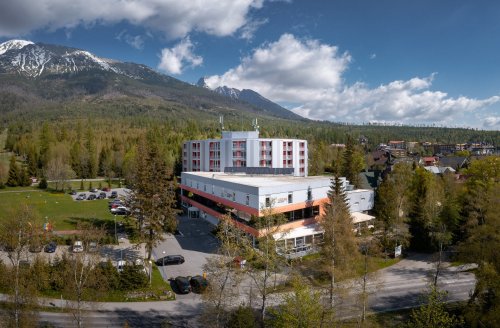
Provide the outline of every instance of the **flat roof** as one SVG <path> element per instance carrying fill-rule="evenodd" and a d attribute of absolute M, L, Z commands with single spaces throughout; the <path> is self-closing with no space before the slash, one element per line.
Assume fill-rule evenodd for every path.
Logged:
<path fill-rule="evenodd" d="M 303 177 L 287 175 L 259 175 L 237 174 L 230 174 L 219 172 L 182 172 L 182 173 L 200 177 L 218 180 L 227 182 L 260 188 L 272 186 L 285 186 L 305 184 L 310 184 L 316 182 L 323 183 L 327 180 L 329 184 L 332 177 L 324 176 L 313 176 Z"/>

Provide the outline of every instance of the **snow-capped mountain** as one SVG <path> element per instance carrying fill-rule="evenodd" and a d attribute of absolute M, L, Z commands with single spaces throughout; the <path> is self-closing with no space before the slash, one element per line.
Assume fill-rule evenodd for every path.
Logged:
<path fill-rule="evenodd" d="M 99 57 L 87 51 L 78 49 L 60 46 L 50 45 L 23 40 L 11 40 L 0 44 L 0 73 L 16 73 L 33 78 L 39 77 L 44 74 L 60 74 L 94 70 L 102 70 L 116 73 L 137 79 L 142 79 L 144 74 L 157 73 L 143 65 L 135 65 L 133 71 L 130 70 L 130 64 Z"/>
<path fill-rule="evenodd" d="M 14 49 L 21 49 L 27 45 L 33 44 L 33 42 L 24 40 L 11 40 L 0 44 L 0 56 L 9 50 Z"/>
<path fill-rule="evenodd" d="M 85 50 L 56 45 L 39 43 L 23 40 L 12 40 L 0 44 L 0 112 L 22 109 L 30 110 L 56 104 L 83 102 L 85 104 L 94 101 L 98 104 L 111 102 L 110 108 L 128 108 L 140 108 L 140 110 L 148 111 L 158 108 L 169 110 L 173 108 L 184 109 L 192 112 L 201 111 L 214 114 L 226 112 L 244 116 L 259 116 L 289 118 L 300 118 L 285 109 L 274 110 L 256 105 L 243 97 L 248 92 L 223 87 L 217 92 L 208 89 L 200 88 L 153 70 L 145 65 L 102 58 Z M 133 102 L 136 107 L 129 105 Z"/>
<path fill-rule="evenodd" d="M 297 119 L 302 119 L 302 117 L 275 103 L 256 92 L 250 89 L 245 89 L 241 90 L 234 88 L 226 86 L 220 86 L 212 90 L 216 93 L 221 95 L 232 99 L 246 102 L 252 105 L 270 112 L 283 117 Z M 210 88 L 203 77 L 198 80 L 196 85 L 205 88 L 210 89 Z"/>
<path fill-rule="evenodd" d="M 214 91 L 219 94 L 233 99 L 238 100 L 240 99 L 241 91 L 237 89 L 233 88 L 230 88 L 226 86 L 221 86 L 223 87 L 218 87 L 213 90 Z"/>

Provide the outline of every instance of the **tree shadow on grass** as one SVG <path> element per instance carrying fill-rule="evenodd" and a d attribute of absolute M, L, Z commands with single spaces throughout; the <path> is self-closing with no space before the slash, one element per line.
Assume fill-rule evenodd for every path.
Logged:
<path fill-rule="evenodd" d="M 62 221 L 71 225 L 76 228 L 79 222 L 80 223 L 86 223 L 91 224 L 96 227 L 101 227 L 105 229 L 107 233 L 111 233 L 110 232 L 114 233 L 114 230 L 115 224 L 113 220 L 97 218 L 77 217 L 69 217 L 69 218 Z"/>

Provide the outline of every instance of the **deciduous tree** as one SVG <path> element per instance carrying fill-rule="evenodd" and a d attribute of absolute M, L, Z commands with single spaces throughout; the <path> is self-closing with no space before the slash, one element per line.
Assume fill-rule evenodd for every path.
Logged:
<path fill-rule="evenodd" d="M 23 263 L 27 257 L 28 250 L 33 239 L 35 239 L 36 235 L 41 234 L 41 228 L 37 223 L 37 217 L 29 207 L 25 205 L 14 210 L 9 217 L 0 223 L 0 244 L 4 246 L 11 268 L 7 270 L 11 278 L 8 287 L 11 291 L 10 300 L 11 305 L 8 310 L 5 327 L 35 327 L 37 317 L 34 308 L 37 302 L 35 287 L 32 280 L 29 276 L 29 263 Z"/>
<path fill-rule="evenodd" d="M 241 293 L 240 284 L 245 274 L 245 270 L 236 266 L 234 259 L 237 258 L 246 259 L 250 251 L 250 241 L 243 231 L 237 228 L 229 215 L 225 215 L 219 222 L 217 236 L 220 243 L 217 256 L 209 258 L 204 266 L 204 269 L 207 275 L 208 285 L 207 289 L 202 296 L 205 306 L 201 320 L 208 326 L 213 327 L 225 327 L 227 324 L 234 305 L 239 303 L 239 298 Z"/>
<path fill-rule="evenodd" d="M 419 308 L 413 310 L 410 316 L 410 320 L 406 323 L 406 327 L 410 328 L 449 328 L 458 327 L 461 321 L 453 315 L 450 315 L 445 308 L 445 304 L 446 292 L 438 290 L 435 286 L 430 286 L 427 294 L 423 299 L 422 304 Z"/>
<path fill-rule="evenodd" d="M 332 312 L 328 310 L 324 311 L 324 306 L 321 300 L 321 293 L 313 289 L 304 278 L 295 276 L 291 279 L 291 283 L 293 290 L 291 293 L 285 293 L 281 302 L 277 307 L 270 310 L 270 318 L 268 322 L 269 327 L 284 328 L 327 327 L 333 327 L 333 320 Z"/>

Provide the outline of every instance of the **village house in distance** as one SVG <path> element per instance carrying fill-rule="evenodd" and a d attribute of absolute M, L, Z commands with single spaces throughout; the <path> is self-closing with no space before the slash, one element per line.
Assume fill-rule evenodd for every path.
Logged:
<path fill-rule="evenodd" d="M 185 142 L 183 146 L 183 171 L 181 175 L 181 197 L 184 208 L 190 216 L 203 218 L 216 225 L 223 214 L 229 213 L 237 226 L 248 234 L 253 241 L 264 233 L 255 227 L 252 218 L 265 215 L 265 209 L 271 207 L 274 213 L 282 213 L 287 220 L 274 235 L 280 253 L 290 257 L 302 256 L 314 250 L 314 245 L 322 241 L 323 234 L 317 220 L 323 213 L 323 205 L 329 200 L 327 195 L 331 185 L 331 178 L 326 176 L 308 176 L 307 140 L 292 139 L 259 138 L 259 131 L 239 131 L 235 132 L 223 131 L 221 139 L 195 140 Z M 373 208 L 374 200 L 374 190 L 354 189 L 345 178 L 341 178 L 342 184 L 347 196 L 354 225 L 369 224 L 375 218 L 365 213 Z"/>

